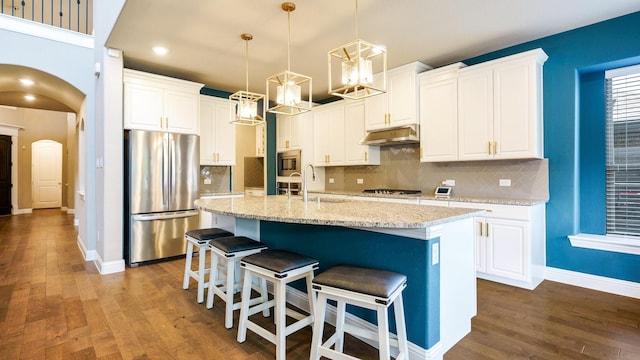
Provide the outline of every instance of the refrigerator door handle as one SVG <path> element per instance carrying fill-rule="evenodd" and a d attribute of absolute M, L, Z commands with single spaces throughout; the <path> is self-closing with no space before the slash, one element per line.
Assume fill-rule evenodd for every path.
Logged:
<path fill-rule="evenodd" d="M 170 213 L 154 214 L 146 214 L 132 215 L 132 221 L 148 221 L 161 220 L 179 218 L 189 217 L 198 215 L 200 213 L 196 210 L 189 210 L 191 211 L 174 212 Z"/>
<path fill-rule="evenodd" d="M 177 171 L 176 167 L 175 152 L 175 139 L 172 133 L 169 137 L 169 147 L 168 145 L 169 153 L 169 164 L 168 181 L 168 185 L 170 200 L 170 204 L 172 204 L 172 208 L 174 205 L 175 207 L 174 198 L 177 195 L 173 193 L 175 190 L 175 172 Z"/>
<path fill-rule="evenodd" d="M 170 170 L 168 166 L 168 141 L 165 134 L 163 138 L 162 155 L 162 205 L 166 208 L 169 202 L 168 196 L 169 197 L 168 191 L 169 191 L 168 179 L 168 175 Z"/>

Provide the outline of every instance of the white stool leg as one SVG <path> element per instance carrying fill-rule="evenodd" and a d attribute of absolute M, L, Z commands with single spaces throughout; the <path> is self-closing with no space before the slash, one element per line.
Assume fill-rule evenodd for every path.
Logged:
<path fill-rule="evenodd" d="M 274 281 L 274 295 L 276 299 L 275 308 L 276 343 L 276 360 L 286 360 L 286 285 L 279 281 Z"/>
<path fill-rule="evenodd" d="M 313 272 L 310 272 L 306 277 L 306 287 L 308 296 L 309 306 L 309 313 L 310 315 L 315 317 L 316 296 L 312 290 L 312 283 L 314 276 Z"/>
<path fill-rule="evenodd" d="M 389 336 L 388 313 L 386 306 L 379 306 L 377 309 L 378 331 L 379 343 L 379 354 L 380 360 L 390 360 L 390 347 Z"/>
<path fill-rule="evenodd" d="M 198 281 L 197 302 L 201 304 L 204 300 L 205 274 L 205 270 L 206 264 L 205 265 L 206 255 L 206 246 L 199 246 L 199 256 Z"/>
<path fill-rule="evenodd" d="M 219 276 L 218 267 L 218 255 L 214 251 L 210 251 L 211 258 L 210 265 L 210 271 L 208 291 L 207 298 L 206 308 L 209 309 L 213 308 L 214 304 L 215 296 L 214 289 L 217 285 L 218 280 Z"/>
<path fill-rule="evenodd" d="M 343 352 L 344 336 L 344 328 L 346 308 L 346 302 L 339 300 L 337 300 L 337 310 L 335 331 L 336 335 L 335 350 L 342 353 Z"/>
<path fill-rule="evenodd" d="M 239 324 L 238 328 L 237 341 L 241 343 L 246 340 L 247 324 L 251 289 L 252 275 L 251 271 L 245 271 L 244 278 L 241 296 L 241 302 Z"/>
<path fill-rule="evenodd" d="M 183 289 L 188 289 L 189 287 L 190 275 L 192 259 L 193 251 L 193 243 L 189 241 L 187 241 L 188 246 L 187 247 L 187 251 L 185 261 L 185 267 L 183 283 Z"/>
<path fill-rule="evenodd" d="M 408 343 L 407 336 L 405 319 L 402 294 L 399 294 L 394 303 L 394 310 L 395 316 L 396 328 L 398 339 L 399 351 L 404 353 L 404 359 L 408 359 Z"/>
<path fill-rule="evenodd" d="M 226 271 L 227 271 L 226 278 L 226 286 L 225 293 L 226 297 L 225 302 L 225 327 L 228 329 L 232 328 L 233 324 L 233 301 L 235 289 L 235 263 L 237 262 L 230 259 L 226 259 L 227 264 Z"/>
<path fill-rule="evenodd" d="M 320 360 L 319 349 L 322 344 L 322 340 L 323 336 L 325 315 L 327 299 L 324 294 L 318 294 L 316 304 L 314 319 L 313 331 L 311 347 L 310 356 L 310 360 Z"/>
<path fill-rule="evenodd" d="M 261 291 L 260 298 L 260 303 L 264 303 L 268 301 L 268 296 L 267 283 L 265 279 L 261 278 L 260 279 L 260 287 Z M 269 317 L 270 315 L 270 310 L 271 309 L 267 308 L 262 312 L 264 317 Z"/>

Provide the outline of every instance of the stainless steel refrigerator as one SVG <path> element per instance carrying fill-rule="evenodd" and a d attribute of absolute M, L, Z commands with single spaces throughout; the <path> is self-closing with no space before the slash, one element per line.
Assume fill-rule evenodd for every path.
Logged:
<path fill-rule="evenodd" d="M 128 217 L 125 221 L 125 260 L 129 266 L 136 266 L 143 262 L 173 257 L 187 253 L 184 232 L 197 228 L 199 224 L 198 212 L 195 208 L 194 203 L 198 196 L 199 155 L 199 137 L 195 135 L 135 130 L 125 131 L 125 213 Z"/>

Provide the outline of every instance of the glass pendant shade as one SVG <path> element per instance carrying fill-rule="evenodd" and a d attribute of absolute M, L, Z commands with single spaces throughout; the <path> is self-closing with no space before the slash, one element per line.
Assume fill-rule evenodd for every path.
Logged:
<path fill-rule="evenodd" d="M 265 121 L 265 96 L 261 94 L 250 92 L 248 90 L 248 41 L 252 40 L 252 34 L 241 34 L 241 39 L 245 40 L 246 64 L 245 72 L 246 90 L 244 91 L 238 91 L 230 96 L 229 98 L 231 106 L 231 116 L 230 123 L 238 125 L 257 125 Z M 259 107 L 261 110 L 259 115 L 258 111 Z"/>
<path fill-rule="evenodd" d="M 286 11 L 288 15 L 288 29 L 287 58 L 287 70 L 281 72 L 271 76 L 266 79 L 266 97 L 272 106 L 266 110 L 272 113 L 290 115 L 294 115 L 310 111 L 312 107 L 312 78 L 307 76 L 290 71 L 290 13 L 295 10 L 295 3 L 286 2 L 281 5 L 282 10 Z M 274 94 L 276 99 L 271 99 Z"/>

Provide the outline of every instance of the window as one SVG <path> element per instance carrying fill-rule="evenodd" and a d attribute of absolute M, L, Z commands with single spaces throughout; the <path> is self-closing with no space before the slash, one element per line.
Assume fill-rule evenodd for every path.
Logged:
<path fill-rule="evenodd" d="M 606 172 L 606 230 L 607 234 L 629 236 L 640 236 L 640 65 L 611 70 L 606 72 Z"/>

